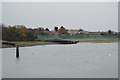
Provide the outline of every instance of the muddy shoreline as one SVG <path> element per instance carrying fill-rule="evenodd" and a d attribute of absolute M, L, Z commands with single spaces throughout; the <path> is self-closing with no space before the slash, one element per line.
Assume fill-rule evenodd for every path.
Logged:
<path fill-rule="evenodd" d="M 0 48 L 13 48 L 13 47 L 19 46 L 19 47 L 26 47 L 26 46 L 35 46 L 35 45 L 50 45 L 50 44 L 57 44 L 58 43 L 50 42 L 50 41 L 20 41 L 18 42 L 18 41 L 3 41 L 1 42 L 2 45 L 0 46 Z M 120 41 L 120 39 L 69 39 L 69 40 L 76 41 L 76 40 L 79 41 L 79 43 L 82 43 L 82 42 L 90 42 L 90 43 L 111 43 L 111 42 L 119 42 Z M 9 45 L 9 44 L 3 44 L 3 43 L 9 43 L 13 45 Z M 68 39 L 67 39 L 68 40 Z"/>

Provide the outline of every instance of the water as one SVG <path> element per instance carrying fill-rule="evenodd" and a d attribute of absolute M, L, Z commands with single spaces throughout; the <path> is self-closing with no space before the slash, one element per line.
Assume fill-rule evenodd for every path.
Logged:
<path fill-rule="evenodd" d="M 0 79 L 2 79 L 2 49 L 0 49 Z"/>
<path fill-rule="evenodd" d="M 3 68 L 2 77 L 5 78 L 117 78 L 118 76 L 118 43 L 77 43 L 79 44 L 61 45 L 51 45 L 39 46 L 25 47 L 21 47 L 20 50 L 20 58 L 18 59 L 15 58 L 15 48 L 5 48 L 2 50 L 3 54 L 2 56 L 3 58 Z"/>

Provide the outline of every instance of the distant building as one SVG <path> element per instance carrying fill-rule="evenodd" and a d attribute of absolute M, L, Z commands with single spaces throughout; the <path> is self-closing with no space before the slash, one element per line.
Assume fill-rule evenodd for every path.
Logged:
<path fill-rule="evenodd" d="M 79 29 L 77 33 L 78 34 L 88 34 L 88 31 L 82 30 L 84 29 Z"/>
<path fill-rule="evenodd" d="M 64 35 L 68 34 L 68 30 L 62 26 L 58 29 L 57 33 L 58 32 L 60 35 Z"/>
<path fill-rule="evenodd" d="M 78 33 L 78 30 L 72 29 L 70 30 L 68 30 L 68 32 L 70 35 L 74 35 Z"/>

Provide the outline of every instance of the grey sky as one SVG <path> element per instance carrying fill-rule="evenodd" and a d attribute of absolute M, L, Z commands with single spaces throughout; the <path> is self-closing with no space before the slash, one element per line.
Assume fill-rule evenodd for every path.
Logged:
<path fill-rule="evenodd" d="M 85 30 L 96 31 L 96 30 L 105 31 L 109 29 L 116 31 L 118 31 L 118 3 L 112 2 L 73 2 L 57 2 L 59 3 L 53 2 L 49 2 L 45 3 L 41 2 L 22 2 L 24 3 L 16 2 L 4 2 L 3 5 L 3 23 L 6 24 L 22 24 L 28 27 L 34 28 L 35 27 L 41 26 L 42 27 L 47 27 L 53 30 L 54 26 L 64 26 L 69 29 L 71 28 L 73 29 L 77 29 L 81 28 Z"/>
<path fill-rule="evenodd" d="M 0 1 L 0 23 L 2 23 L 2 3 Z"/>

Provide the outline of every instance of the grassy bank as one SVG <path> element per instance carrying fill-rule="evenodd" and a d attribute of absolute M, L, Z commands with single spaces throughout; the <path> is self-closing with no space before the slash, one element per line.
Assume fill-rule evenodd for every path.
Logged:
<path fill-rule="evenodd" d="M 100 43 L 106 43 L 115 42 L 119 42 L 120 40 L 120 39 L 70 39 L 73 40 L 78 40 L 80 42 L 87 42 Z"/>
<path fill-rule="evenodd" d="M 16 42 L 16 45 L 21 46 L 28 46 L 41 45 L 45 45 L 50 44 L 50 42 L 38 41 L 23 41 L 19 42 Z"/>
<path fill-rule="evenodd" d="M 79 40 L 79 42 L 89 42 L 102 43 L 106 43 L 117 42 L 120 40 L 116 39 L 87 39 L 85 40 Z"/>
<path fill-rule="evenodd" d="M 50 44 L 50 42 L 38 41 L 18 41 L 20 42 L 16 41 L 2 41 L 3 44 L 2 45 L 3 48 L 12 47 L 18 46 L 21 47 L 30 46 L 41 45 L 45 45 Z M 7 45 L 3 43 L 8 43 L 13 44 L 15 45 L 11 45 L 7 44 Z"/>
<path fill-rule="evenodd" d="M 6 43 L 15 44 L 13 45 L 8 45 L 4 44 L 1 46 L 5 48 L 9 47 L 13 47 L 18 46 L 22 47 L 29 46 L 42 45 L 55 44 L 55 43 L 43 41 L 18 41 L 20 42 L 16 41 L 3 41 L 1 42 Z M 74 41 L 78 40 L 80 44 L 80 42 L 86 42 L 99 43 L 105 43 L 116 42 L 120 41 L 120 39 L 69 39 L 70 40 Z M 67 39 L 67 40 L 68 40 L 68 39 Z"/>

